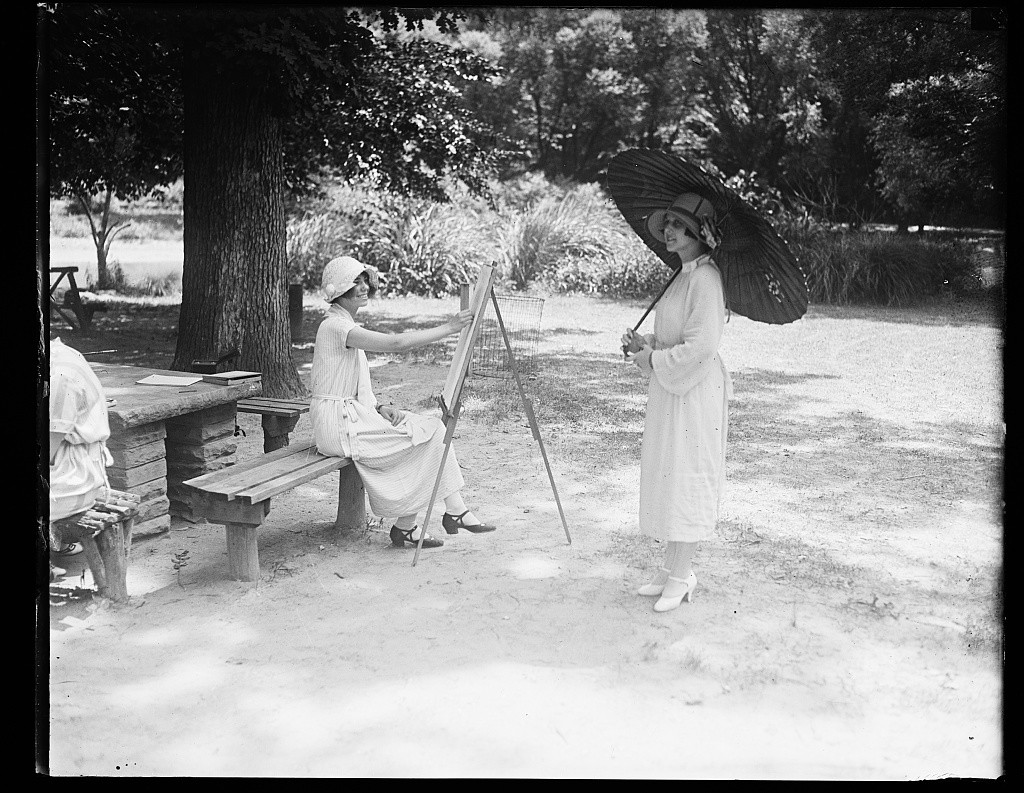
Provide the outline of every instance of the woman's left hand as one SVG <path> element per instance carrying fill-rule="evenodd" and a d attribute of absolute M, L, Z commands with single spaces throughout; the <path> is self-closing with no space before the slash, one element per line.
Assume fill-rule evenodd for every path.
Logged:
<path fill-rule="evenodd" d="M 649 375 L 653 372 L 651 361 L 651 356 L 654 350 L 649 347 L 644 347 L 633 355 L 631 359 L 645 374 Z"/>
<path fill-rule="evenodd" d="M 404 412 L 390 406 L 384 405 L 378 407 L 379 414 L 386 420 L 390 422 L 393 426 L 397 426 L 401 422 L 404 417 Z"/>
<path fill-rule="evenodd" d="M 472 311 L 468 309 L 464 309 L 452 317 L 447 323 L 451 333 L 459 332 L 472 322 L 474 315 Z"/>

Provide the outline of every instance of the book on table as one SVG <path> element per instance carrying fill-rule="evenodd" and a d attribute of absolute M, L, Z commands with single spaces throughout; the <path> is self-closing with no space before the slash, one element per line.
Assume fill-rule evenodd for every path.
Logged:
<path fill-rule="evenodd" d="M 203 375 L 202 378 L 204 382 L 215 384 L 231 385 L 261 379 L 262 373 L 258 372 L 234 370 L 236 371 L 230 371 Z"/>

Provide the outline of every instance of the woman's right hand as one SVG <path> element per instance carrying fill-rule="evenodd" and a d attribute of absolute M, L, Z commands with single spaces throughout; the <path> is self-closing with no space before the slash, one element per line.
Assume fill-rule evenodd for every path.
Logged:
<path fill-rule="evenodd" d="M 473 311 L 466 309 L 461 311 L 450 319 L 446 324 L 449 329 L 449 333 L 456 333 L 460 331 L 471 323 L 473 319 Z"/>
<path fill-rule="evenodd" d="M 621 338 L 623 353 L 627 355 L 636 353 L 646 345 L 646 339 L 641 335 L 632 329 L 627 329 L 625 334 Z"/>

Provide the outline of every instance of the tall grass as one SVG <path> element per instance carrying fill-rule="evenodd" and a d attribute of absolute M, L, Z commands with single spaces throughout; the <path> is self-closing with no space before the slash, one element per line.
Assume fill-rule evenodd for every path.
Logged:
<path fill-rule="evenodd" d="M 558 197 L 547 197 L 510 215 L 503 225 L 501 259 L 503 273 L 515 288 L 526 289 L 532 284 L 539 283 L 557 292 L 632 295 L 647 293 L 664 278 L 666 269 L 636 237 L 595 185 L 581 185 Z"/>
<path fill-rule="evenodd" d="M 435 297 L 457 292 L 461 284 L 474 280 L 481 264 L 490 262 L 496 255 L 493 212 L 489 218 L 478 202 L 468 198 L 460 203 L 438 204 L 416 199 L 381 195 L 365 188 L 345 185 L 333 190 L 329 200 L 288 224 L 288 258 L 290 274 L 312 289 L 319 287 L 324 265 L 335 256 L 350 255 L 380 271 L 383 293 L 394 295 L 410 294 Z"/>
<path fill-rule="evenodd" d="M 481 265 L 494 257 L 496 249 L 485 233 L 485 227 L 478 216 L 447 205 L 434 204 L 426 205 L 415 202 L 401 207 L 384 222 L 361 229 L 361 234 L 351 245 L 352 254 L 365 263 L 374 265 L 380 272 L 385 291 L 394 294 L 412 294 L 435 297 L 457 293 L 461 284 L 474 281 Z"/>
<path fill-rule="evenodd" d="M 324 267 L 330 259 L 346 253 L 346 242 L 352 231 L 351 223 L 337 213 L 321 212 L 307 214 L 288 221 L 287 226 L 286 255 L 290 281 L 300 282 L 308 289 L 318 289 Z"/>
<path fill-rule="evenodd" d="M 806 270 L 810 302 L 836 305 L 869 304 L 901 307 L 915 304 L 935 295 L 945 288 L 957 292 L 965 291 L 968 285 L 981 282 L 972 244 L 966 241 L 921 239 L 913 235 L 880 232 L 858 233 L 815 230 L 790 234 L 791 246 Z"/>

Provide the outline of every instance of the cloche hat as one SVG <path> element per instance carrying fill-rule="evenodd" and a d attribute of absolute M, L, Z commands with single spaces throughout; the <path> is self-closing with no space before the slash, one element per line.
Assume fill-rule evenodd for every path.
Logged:
<path fill-rule="evenodd" d="M 688 192 L 680 195 L 664 210 L 657 210 L 650 215 L 647 220 L 647 226 L 650 233 L 660 242 L 665 243 L 664 227 L 667 216 L 671 215 L 680 219 L 697 239 L 704 240 L 704 236 L 702 232 L 702 222 L 706 220 L 713 225 L 715 221 L 715 211 L 711 202 L 705 198 L 695 193 Z"/>
<path fill-rule="evenodd" d="M 322 288 L 325 300 L 330 303 L 343 295 L 353 287 L 359 275 L 366 272 L 369 284 L 369 294 L 372 298 L 377 292 L 379 284 L 377 270 L 373 267 L 362 263 L 352 257 L 342 256 L 333 259 L 327 263 L 324 269 L 322 279 Z"/>

